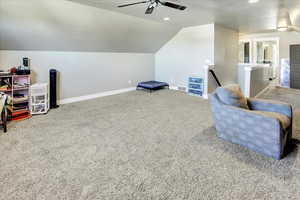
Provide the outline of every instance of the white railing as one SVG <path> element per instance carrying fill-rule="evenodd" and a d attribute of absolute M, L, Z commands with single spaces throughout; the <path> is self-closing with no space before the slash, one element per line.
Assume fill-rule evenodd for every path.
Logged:
<path fill-rule="evenodd" d="M 246 97 L 254 97 L 267 87 L 270 83 L 269 78 L 272 77 L 272 68 L 268 65 L 239 65 L 238 68 L 238 81 L 241 88 L 243 92 Z"/>
<path fill-rule="evenodd" d="M 209 72 L 210 74 L 209 70 L 214 69 L 215 66 L 213 65 L 204 65 L 204 74 L 203 72 L 204 76 L 204 87 L 203 98 L 208 99 L 208 95 L 210 91 L 208 90 L 210 90 L 209 83 L 209 75 L 210 77 Z"/>

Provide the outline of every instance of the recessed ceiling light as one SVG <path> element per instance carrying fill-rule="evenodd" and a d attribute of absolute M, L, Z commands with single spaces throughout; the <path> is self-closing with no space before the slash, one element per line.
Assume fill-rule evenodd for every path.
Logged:
<path fill-rule="evenodd" d="M 257 3 L 260 1 L 258 0 L 248 0 L 248 3 L 252 4 Z"/>
<path fill-rule="evenodd" d="M 168 17 L 163 18 L 164 21 L 169 21 L 171 19 Z"/>

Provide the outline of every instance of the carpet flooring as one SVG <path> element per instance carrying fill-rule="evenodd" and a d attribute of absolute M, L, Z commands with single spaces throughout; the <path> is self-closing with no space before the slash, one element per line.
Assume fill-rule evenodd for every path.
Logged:
<path fill-rule="evenodd" d="M 299 132 L 295 133 L 295 148 L 287 157 L 279 161 L 265 157 L 239 146 L 225 142 L 217 138 L 208 101 L 171 90 L 162 90 L 150 94 L 143 91 L 136 91 L 62 106 L 58 109 L 52 110 L 46 115 L 36 116 L 28 120 L 9 124 L 8 134 L 0 133 L 0 200 L 7 200 L 19 199 L 26 200 L 95 200 L 186 200 L 209 199 L 214 200 L 251 199 L 300 199 L 300 157 L 297 146 Z M 284 100 L 292 103 L 296 108 L 300 108 L 298 92 L 274 88 L 261 95 L 267 98 Z"/>

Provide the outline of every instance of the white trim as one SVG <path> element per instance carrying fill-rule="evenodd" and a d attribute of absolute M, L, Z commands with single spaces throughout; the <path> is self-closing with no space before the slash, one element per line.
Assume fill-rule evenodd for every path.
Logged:
<path fill-rule="evenodd" d="M 276 42 L 276 48 L 275 59 L 275 63 L 272 63 L 272 73 L 273 71 L 272 78 L 274 78 L 279 77 L 280 71 L 280 37 L 257 37 L 259 38 L 254 38 L 252 39 L 254 48 L 253 49 L 254 53 L 253 54 L 254 58 L 253 61 L 256 65 L 257 63 L 257 42 L 272 41 Z"/>
<path fill-rule="evenodd" d="M 170 86 L 169 89 L 172 90 L 178 90 L 178 87 L 176 86 Z"/>
<path fill-rule="evenodd" d="M 244 70 L 244 74 L 245 72 L 244 77 L 244 93 L 245 97 L 250 97 L 251 91 L 250 93 L 251 89 L 250 90 L 251 86 L 251 71 L 253 70 L 252 67 L 245 67 Z"/>
<path fill-rule="evenodd" d="M 258 93 L 254 98 L 257 98 L 261 95 L 272 86 L 269 85 L 268 86 Z"/>
<path fill-rule="evenodd" d="M 114 90 L 105 92 L 92 94 L 83 96 L 68 98 L 60 100 L 59 99 L 59 103 L 60 105 L 65 104 L 73 103 L 83 101 L 97 98 L 102 97 L 114 95 L 123 93 L 136 90 L 136 88 L 134 87 L 129 87 L 131 88 L 126 88 L 118 90 Z"/>
<path fill-rule="evenodd" d="M 266 41 L 277 41 L 278 40 L 279 42 L 280 38 L 281 37 L 256 37 L 251 39 L 255 42 L 261 41 L 259 42 Z"/>
<path fill-rule="evenodd" d="M 204 84 L 203 88 L 204 86 L 203 94 L 203 98 L 207 99 L 208 97 L 208 84 L 209 76 L 208 78 L 209 74 L 209 67 L 210 69 L 209 65 L 206 65 L 203 67 L 204 71 Z"/>
<path fill-rule="evenodd" d="M 203 97 L 204 99 L 208 99 L 209 95 L 209 90 L 208 92 L 209 86 L 209 71 L 210 69 L 214 69 L 216 67 L 213 65 L 205 65 L 203 66 L 204 72 L 204 86 Z"/>
<path fill-rule="evenodd" d="M 187 92 L 187 88 L 186 86 L 169 86 L 169 87 L 170 90 L 174 90 L 183 92 Z M 186 88 L 185 90 L 181 90 L 180 88 Z"/>
<path fill-rule="evenodd" d="M 253 62 L 253 49 L 252 51 L 253 47 L 253 43 L 251 39 L 240 39 L 239 42 L 239 46 L 241 42 L 242 43 L 249 43 L 249 63 L 238 63 L 241 64 L 249 64 Z"/>
<path fill-rule="evenodd" d="M 208 99 L 210 94 L 203 94 L 203 96 L 201 96 L 205 99 Z"/>

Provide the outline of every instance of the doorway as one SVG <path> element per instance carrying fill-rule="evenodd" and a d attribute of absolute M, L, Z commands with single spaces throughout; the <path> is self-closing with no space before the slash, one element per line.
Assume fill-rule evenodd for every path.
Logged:
<path fill-rule="evenodd" d="M 268 66 L 271 68 L 270 73 L 270 78 L 274 80 L 274 79 L 278 79 L 280 69 L 279 68 L 279 38 L 261 38 L 257 39 L 254 39 L 253 42 L 253 59 L 255 64 L 264 65 Z"/>

